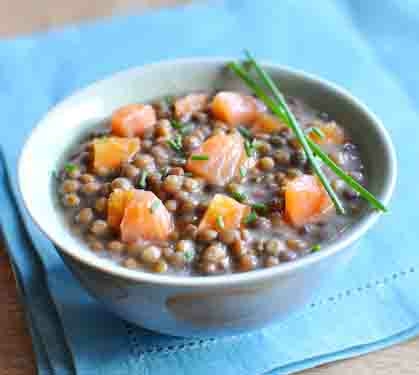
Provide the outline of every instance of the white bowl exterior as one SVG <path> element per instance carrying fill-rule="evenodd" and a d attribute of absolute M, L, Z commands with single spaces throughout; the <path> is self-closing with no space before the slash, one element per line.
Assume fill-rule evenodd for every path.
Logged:
<path fill-rule="evenodd" d="M 310 293 L 328 273 L 353 254 L 355 241 L 373 225 L 379 215 L 376 211 L 366 215 L 337 241 L 325 247 L 322 251 L 299 260 L 273 268 L 232 275 L 209 277 L 180 277 L 168 275 L 159 275 L 126 269 L 105 258 L 101 258 L 89 250 L 81 240 L 71 234 L 64 222 L 55 200 L 56 195 L 51 176 L 71 141 L 87 130 L 93 123 L 110 115 L 113 110 L 125 104 L 146 101 L 169 94 L 196 91 L 243 87 L 223 70 L 226 60 L 191 59 L 156 64 L 123 72 L 94 84 L 65 100 L 50 111 L 33 131 L 22 152 L 18 170 L 20 187 L 25 204 L 34 220 L 60 250 L 65 261 L 89 291 L 105 303 L 111 310 L 130 321 L 150 329 L 176 335 L 198 336 L 230 333 L 249 329 L 264 325 L 296 308 L 306 301 Z M 342 112 L 354 114 L 349 123 L 350 131 L 356 133 L 357 122 L 361 121 L 382 154 L 367 163 L 367 171 L 375 169 L 382 171 L 380 175 L 375 174 L 370 188 L 388 205 L 396 177 L 396 164 L 395 155 L 389 136 L 377 118 L 360 103 L 346 92 L 322 80 L 280 67 L 268 66 L 270 70 L 288 93 L 297 94 L 323 108 L 333 108 L 337 102 Z M 360 152 L 367 150 L 365 142 Z"/>
<path fill-rule="evenodd" d="M 146 282 L 139 282 L 111 276 L 86 265 L 63 253 L 63 259 L 84 287 L 110 310 L 123 319 L 147 329 L 175 336 L 192 337 L 212 337 L 237 334 L 263 327 L 279 320 L 285 317 L 307 303 L 314 292 L 325 282 L 332 277 L 332 272 L 342 269 L 356 252 L 357 242 L 348 248 L 310 266 L 292 273 L 280 274 L 267 281 L 261 280 L 236 286 L 224 286 L 212 285 L 200 287 L 182 286 L 170 286 L 159 284 L 152 285 Z"/>

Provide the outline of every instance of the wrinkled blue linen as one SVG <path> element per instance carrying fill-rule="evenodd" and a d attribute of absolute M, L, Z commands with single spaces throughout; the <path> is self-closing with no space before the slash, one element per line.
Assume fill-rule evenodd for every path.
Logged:
<path fill-rule="evenodd" d="M 400 342 L 418 334 L 419 312 L 419 255 L 417 251 L 418 196 L 417 187 L 419 180 L 415 164 L 419 157 L 418 141 L 419 76 L 416 62 L 419 57 L 419 4 L 414 1 L 385 0 L 368 2 L 359 0 L 336 1 L 248 0 L 240 1 L 229 0 L 193 5 L 136 16 L 120 17 L 92 24 L 76 25 L 60 30 L 0 42 L 0 102 L 2 113 L 2 135 L 0 142 L 4 161 L 0 175 L 0 223 L 19 285 L 28 323 L 33 338 L 39 374 L 202 374 L 285 374 L 339 359 L 355 356 Z M 164 336 L 134 327 L 111 315 L 83 291 L 64 266 L 53 247 L 33 224 L 23 209 L 17 188 L 16 171 L 17 158 L 24 140 L 36 123 L 49 108 L 78 88 L 122 69 L 170 58 L 194 56 L 240 56 L 242 48 L 248 48 L 259 58 L 290 66 L 320 75 L 345 87 L 362 100 L 379 115 L 390 132 L 398 150 L 399 178 L 391 210 L 361 242 L 361 250 L 346 269 L 331 277 L 327 286 L 317 293 L 312 302 L 283 322 L 249 334 L 210 340 L 194 340 Z"/>

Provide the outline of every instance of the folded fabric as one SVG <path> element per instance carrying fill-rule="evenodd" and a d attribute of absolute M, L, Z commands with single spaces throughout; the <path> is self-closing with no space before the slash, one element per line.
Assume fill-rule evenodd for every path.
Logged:
<path fill-rule="evenodd" d="M 415 292 L 419 279 L 419 257 L 416 248 L 419 199 L 415 190 L 419 181 L 415 168 L 410 166 L 419 156 L 418 106 L 419 102 L 418 77 L 414 73 L 419 50 L 416 46 L 419 39 L 419 4 L 386 0 L 379 3 L 357 0 L 316 2 L 231 0 L 199 4 L 135 16 L 121 18 L 0 42 L 0 102 L 3 113 L 1 145 L 5 170 L 0 175 L 0 223 L 21 289 L 21 295 L 34 343 L 40 374 L 190 374 L 236 374 L 289 373 L 331 361 L 358 355 L 396 343 L 418 334 L 419 314 L 419 298 Z M 93 299 L 86 294 L 64 266 L 52 245 L 35 226 L 25 212 L 18 191 L 16 173 L 17 157 L 25 139 L 35 124 L 50 107 L 76 89 L 119 70 L 163 59 L 191 56 L 239 55 L 243 48 L 248 48 L 258 57 L 315 73 L 344 86 L 361 99 L 382 118 L 397 147 L 400 170 L 397 189 L 388 214 L 361 240 L 359 252 L 347 268 L 330 277 L 330 281 L 307 306 L 284 321 L 261 330 L 238 336 L 203 340 L 170 337 L 147 331 L 124 322 L 107 312 Z"/>

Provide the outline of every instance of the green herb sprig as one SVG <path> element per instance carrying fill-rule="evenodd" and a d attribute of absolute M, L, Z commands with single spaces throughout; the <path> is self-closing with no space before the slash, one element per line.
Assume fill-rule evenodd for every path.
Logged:
<path fill-rule="evenodd" d="M 240 63 L 234 62 L 229 63 L 228 66 L 264 103 L 279 119 L 292 129 L 297 139 L 301 145 L 315 173 L 318 177 L 330 197 L 336 208 L 338 213 L 344 214 L 345 211 L 343 206 L 320 167 L 318 162 L 316 156 L 324 162 L 334 173 L 348 184 L 353 189 L 359 193 L 361 197 L 368 201 L 372 207 L 382 211 L 387 211 L 386 207 L 371 193 L 332 161 L 327 154 L 323 152 L 319 146 L 308 137 L 304 133 L 288 106 L 283 96 L 268 74 L 246 50 L 246 66 L 255 69 L 258 77 L 269 90 L 271 94 L 267 94 L 259 83 L 251 76 L 249 71 L 246 71 Z M 274 98 L 273 100 L 270 95 Z"/>

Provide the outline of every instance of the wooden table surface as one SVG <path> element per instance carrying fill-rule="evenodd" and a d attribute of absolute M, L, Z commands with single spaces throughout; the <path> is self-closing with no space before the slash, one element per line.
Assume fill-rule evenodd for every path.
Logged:
<path fill-rule="evenodd" d="M 134 11 L 138 13 L 147 9 L 184 3 L 189 0 L 41 0 L 0 0 L 0 37 L 10 37 L 24 33 L 42 30 L 70 23 Z M 2 302 L 0 312 L 0 332 L 2 333 L 0 341 L 0 375 L 28 375 L 35 374 L 35 366 L 30 337 L 26 328 L 22 309 L 18 301 L 12 273 L 7 258 L 0 243 L 0 301 Z M 382 375 L 395 374 L 419 374 L 419 338 L 394 347 L 364 356 L 323 366 L 304 372 L 304 375 L 347 375 L 356 373 L 357 375 L 372 374 Z"/>

